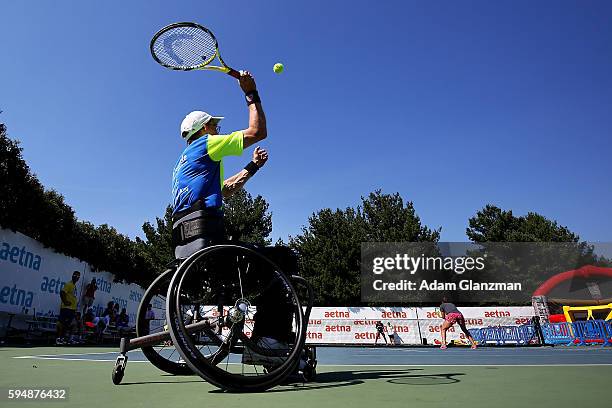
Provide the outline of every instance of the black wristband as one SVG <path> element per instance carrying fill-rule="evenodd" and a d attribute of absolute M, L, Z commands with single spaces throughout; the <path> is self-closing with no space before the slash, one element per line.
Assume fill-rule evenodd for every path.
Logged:
<path fill-rule="evenodd" d="M 257 91 L 255 90 L 245 94 L 247 105 L 250 105 L 254 103 L 261 103 L 261 100 Z"/>
<path fill-rule="evenodd" d="M 245 171 L 246 169 L 250 175 L 254 175 L 259 169 L 259 167 L 255 162 L 251 161 L 244 167 Z"/>

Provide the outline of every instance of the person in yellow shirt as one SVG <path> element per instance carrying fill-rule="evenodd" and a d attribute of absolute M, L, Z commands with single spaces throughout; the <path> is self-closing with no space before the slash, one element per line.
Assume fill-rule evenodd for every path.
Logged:
<path fill-rule="evenodd" d="M 64 337 L 67 329 L 70 328 L 71 324 L 74 319 L 77 306 L 77 291 L 76 284 L 80 278 L 80 272 L 74 270 L 71 281 L 67 282 L 60 291 L 60 296 L 61 300 L 59 317 L 56 326 L 56 334 L 57 332 L 56 344 L 60 345 L 66 343 Z"/>

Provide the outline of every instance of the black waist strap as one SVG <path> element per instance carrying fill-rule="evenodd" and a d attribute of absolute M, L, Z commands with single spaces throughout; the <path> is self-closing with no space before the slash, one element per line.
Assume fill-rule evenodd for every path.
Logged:
<path fill-rule="evenodd" d="M 223 240 L 224 236 L 224 221 L 222 215 L 214 214 L 210 214 L 204 211 L 197 211 L 183 217 L 173 224 L 172 233 L 173 246 L 181 246 L 200 238 L 205 238 L 218 241 Z"/>
<path fill-rule="evenodd" d="M 223 216 L 222 208 L 214 208 L 206 207 L 204 200 L 200 199 L 191 205 L 188 209 L 177 212 L 173 214 L 172 218 L 173 224 L 179 221 L 186 216 L 197 211 L 202 211 L 211 216 Z"/>

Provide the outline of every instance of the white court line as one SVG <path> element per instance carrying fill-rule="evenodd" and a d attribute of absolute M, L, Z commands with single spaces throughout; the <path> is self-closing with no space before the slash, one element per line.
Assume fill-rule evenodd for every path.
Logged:
<path fill-rule="evenodd" d="M 384 357 L 382 356 L 387 357 L 390 355 L 393 357 L 394 356 L 400 356 L 399 352 L 398 354 L 384 353 L 385 354 L 377 353 L 358 353 L 359 357 L 365 356 Z M 431 353 L 431 351 L 416 351 L 416 350 L 411 353 Z M 321 353 L 320 351 L 317 353 Z M 404 354 L 406 353 L 401 353 Z"/>
<path fill-rule="evenodd" d="M 92 359 L 80 358 L 68 358 L 58 357 L 36 356 L 18 356 L 12 358 L 19 359 L 28 359 L 47 360 L 51 360 L 74 361 L 80 361 L 101 362 L 105 362 L 107 363 L 116 361 L 114 360 Z M 139 360 L 129 360 L 130 364 L 133 363 L 147 363 L 150 361 L 146 360 L 141 361 Z"/>
<path fill-rule="evenodd" d="M 60 355 L 78 356 L 85 355 L 92 355 L 111 354 L 116 353 L 118 352 L 109 351 L 107 352 L 101 352 L 81 353 L 63 353 L 59 354 L 43 355 L 35 355 L 38 357 L 52 357 Z M 33 356 L 23 356 L 19 357 L 13 357 L 16 358 L 20 358 L 31 357 Z"/>
<path fill-rule="evenodd" d="M 612 363 L 578 363 L 572 364 L 562 363 L 560 364 L 318 364 L 317 367 L 569 367 L 576 366 L 581 367 L 608 366 L 612 366 Z M 56 357 L 32 356 L 18 356 L 12 358 L 19 359 L 59 360 L 66 361 L 106 362 L 104 363 L 114 362 L 114 360 L 88 359 L 75 359 Z M 146 360 L 131 360 L 130 363 L 150 363 Z M 242 365 L 242 363 L 227 363 L 230 365 Z"/>

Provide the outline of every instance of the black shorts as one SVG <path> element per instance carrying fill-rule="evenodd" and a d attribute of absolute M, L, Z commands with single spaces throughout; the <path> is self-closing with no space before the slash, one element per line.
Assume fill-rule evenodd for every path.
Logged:
<path fill-rule="evenodd" d="M 59 319 L 59 322 L 66 326 L 70 325 L 74 319 L 75 315 L 75 310 L 67 308 L 61 308 L 60 311 L 58 321 Z"/>

